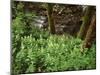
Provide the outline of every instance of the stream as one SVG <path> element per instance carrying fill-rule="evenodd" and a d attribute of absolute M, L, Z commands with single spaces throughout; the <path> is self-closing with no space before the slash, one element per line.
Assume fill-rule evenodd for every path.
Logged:
<path fill-rule="evenodd" d="M 39 28 L 47 28 L 48 27 L 47 18 L 48 17 L 42 16 L 36 16 L 33 20 L 33 22 L 31 24 Z"/>

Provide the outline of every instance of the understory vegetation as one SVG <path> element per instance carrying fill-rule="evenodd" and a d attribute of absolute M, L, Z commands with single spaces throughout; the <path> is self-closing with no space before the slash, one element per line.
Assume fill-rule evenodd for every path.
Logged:
<path fill-rule="evenodd" d="M 96 52 L 96 48 L 95 44 L 89 49 L 86 48 L 84 53 L 82 53 L 80 52 L 81 46 L 83 41 L 81 39 L 75 38 L 71 36 L 67 35 L 50 35 L 49 32 L 45 32 L 37 29 L 35 30 L 34 28 L 34 32 L 26 36 L 21 36 L 25 34 L 16 34 L 16 36 L 14 32 L 13 39 L 13 49 L 12 53 L 13 55 L 13 59 L 12 70 L 14 74 L 25 73 L 42 72 L 46 72 L 63 71 L 78 70 L 95 69 L 96 65 L 96 58 L 95 56 Z M 25 33 L 22 31 L 20 31 L 20 33 Z M 16 30 L 13 31 L 17 32 Z"/>
<path fill-rule="evenodd" d="M 97 44 L 93 43 L 91 48 L 84 48 L 84 52 L 81 52 L 83 48 L 82 47 L 82 42 L 83 44 L 84 40 L 75 37 L 64 33 L 63 35 L 51 34 L 50 33 L 48 30 L 41 29 L 32 25 L 32 23 L 31 23 L 36 16 L 36 14 L 34 13 L 26 14 L 21 11 L 18 10 L 18 9 L 14 11 L 18 11 L 15 15 L 14 13 L 14 18 L 12 21 L 12 68 L 11 66 L 12 71 L 12 75 L 17 75 L 23 73 L 31 73 L 48 72 L 66 71 L 82 70 L 86 70 L 95 69 L 96 67 L 96 45 Z M 19 8 L 20 10 L 23 8 L 22 4 Z"/>

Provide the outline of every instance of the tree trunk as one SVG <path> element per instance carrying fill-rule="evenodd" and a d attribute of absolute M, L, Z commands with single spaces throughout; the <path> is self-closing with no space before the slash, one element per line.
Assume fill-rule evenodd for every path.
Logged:
<path fill-rule="evenodd" d="M 47 6 L 47 13 L 49 26 L 50 32 L 51 34 L 55 34 L 55 28 L 53 15 L 53 8 L 52 4 L 48 3 Z"/>
<path fill-rule="evenodd" d="M 96 16 L 95 14 L 92 18 L 91 23 L 87 32 L 86 37 L 83 43 L 83 48 L 90 48 L 92 45 L 94 38 L 96 38 Z"/>
<path fill-rule="evenodd" d="M 85 38 L 86 34 L 90 24 L 91 19 L 93 12 L 93 7 L 91 6 L 87 6 L 85 10 L 86 11 L 84 15 L 82 24 L 78 34 L 77 37 L 83 39 Z"/>

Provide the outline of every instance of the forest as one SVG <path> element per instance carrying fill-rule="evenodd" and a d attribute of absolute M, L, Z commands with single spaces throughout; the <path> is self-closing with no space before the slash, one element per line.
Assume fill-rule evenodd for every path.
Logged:
<path fill-rule="evenodd" d="M 96 69 L 96 6 L 81 5 L 63 4 L 52 3 L 30 2 L 16 1 L 12 1 L 11 7 L 12 14 L 11 19 L 12 17 L 11 30 L 11 38 L 12 43 L 11 45 L 12 49 L 11 56 L 11 74 L 14 75 L 30 73 L 36 73 L 55 72 L 72 71 L 83 70 L 87 70 Z"/>

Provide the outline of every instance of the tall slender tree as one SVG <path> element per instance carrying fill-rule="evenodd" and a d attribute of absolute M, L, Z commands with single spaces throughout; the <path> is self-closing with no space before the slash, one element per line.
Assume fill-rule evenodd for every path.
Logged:
<path fill-rule="evenodd" d="M 93 45 L 92 44 L 95 36 L 96 39 L 96 15 L 93 15 L 89 28 L 87 32 L 86 37 L 83 43 L 83 48 L 89 48 Z"/>
<path fill-rule="evenodd" d="M 82 24 L 77 36 L 79 38 L 84 39 L 85 37 L 90 24 L 91 18 L 93 13 L 93 9 L 95 9 L 91 6 L 87 6 L 85 10 L 85 14 L 84 15 Z"/>
<path fill-rule="evenodd" d="M 47 5 L 47 13 L 49 26 L 50 32 L 51 34 L 55 34 L 55 27 L 53 15 L 53 5 L 49 3 Z"/>

